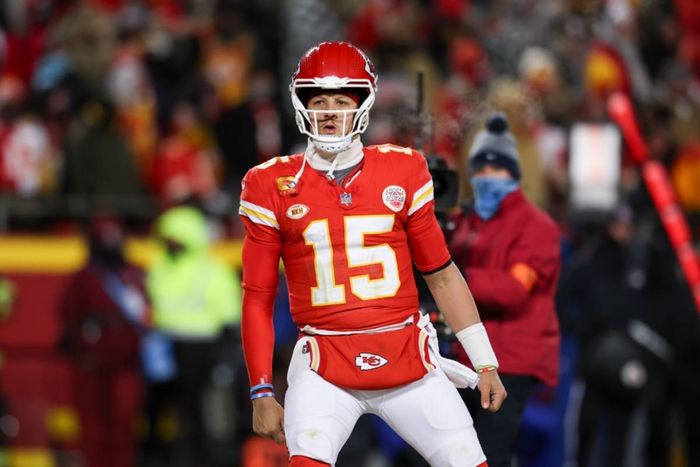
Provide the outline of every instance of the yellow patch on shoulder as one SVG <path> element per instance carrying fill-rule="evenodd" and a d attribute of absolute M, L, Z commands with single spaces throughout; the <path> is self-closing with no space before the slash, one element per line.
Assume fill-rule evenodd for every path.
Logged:
<path fill-rule="evenodd" d="M 286 191 L 292 188 L 293 188 L 292 181 L 293 183 L 294 177 L 295 176 L 285 176 L 283 177 L 278 177 L 276 183 L 277 183 L 277 187 L 279 191 Z"/>

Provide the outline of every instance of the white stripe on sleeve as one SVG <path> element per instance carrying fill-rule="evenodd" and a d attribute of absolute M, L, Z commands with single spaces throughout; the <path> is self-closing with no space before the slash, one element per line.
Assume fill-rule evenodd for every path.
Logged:
<path fill-rule="evenodd" d="M 410 216 L 434 198 L 434 194 L 433 185 L 432 179 L 431 179 L 415 192 L 413 198 L 412 203 L 408 211 L 408 215 Z"/>
<path fill-rule="evenodd" d="M 248 218 L 255 223 L 272 227 L 279 230 L 279 224 L 274 213 L 274 212 L 254 204 L 247 201 L 240 200 L 239 214 Z"/>

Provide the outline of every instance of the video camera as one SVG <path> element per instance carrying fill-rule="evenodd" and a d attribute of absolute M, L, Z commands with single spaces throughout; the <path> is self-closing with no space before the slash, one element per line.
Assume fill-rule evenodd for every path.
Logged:
<path fill-rule="evenodd" d="M 457 173 L 449 168 L 443 158 L 437 155 L 428 154 L 424 156 L 427 161 L 429 170 L 433 180 L 435 207 L 437 213 L 443 213 L 455 207 L 458 201 L 459 187 L 459 183 Z"/>

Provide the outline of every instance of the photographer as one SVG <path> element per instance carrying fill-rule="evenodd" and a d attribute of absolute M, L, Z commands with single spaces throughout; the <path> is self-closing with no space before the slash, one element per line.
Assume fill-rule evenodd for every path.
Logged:
<path fill-rule="evenodd" d="M 553 221 L 525 198 L 520 188 L 520 168 L 516 141 L 508 130 L 508 122 L 501 113 L 490 115 L 485 129 L 478 133 L 468 155 L 469 177 L 475 196 L 474 205 L 464 209 L 451 219 L 454 231 L 449 232 L 449 248 L 455 262 L 466 278 L 500 362 L 499 372 L 509 396 L 497 414 L 479 409 L 479 401 L 463 390 L 462 395 L 473 416 L 476 429 L 491 467 L 505 467 L 510 465 L 515 449 L 521 420 L 526 403 L 539 381 L 552 386 L 557 383 L 559 358 L 559 328 L 554 306 L 554 298 L 560 266 L 559 233 Z"/>

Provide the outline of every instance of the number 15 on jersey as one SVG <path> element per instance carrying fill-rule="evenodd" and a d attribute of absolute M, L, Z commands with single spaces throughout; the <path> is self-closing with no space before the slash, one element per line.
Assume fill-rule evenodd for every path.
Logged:
<path fill-rule="evenodd" d="M 395 220 L 394 215 L 360 215 L 344 217 L 344 239 L 331 238 L 328 219 L 320 219 L 312 221 L 303 232 L 305 243 L 313 248 L 315 273 L 317 286 L 311 288 L 311 302 L 313 306 L 320 306 L 346 303 L 346 286 L 338 283 L 335 273 L 336 266 L 350 268 L 375 264 L 381 265 L 383 272 L 382 277 L 371 279 L 369 273 L 350 276 L 350 293 L 362 300 L 370 300 L 395 296 L 399 289 L 400 283 L 396 253 L 388 243 L 367 245 L 365 239 L 365 235 L 374 235 L 392 232 Z M 333 252 L 333 243 L 344 241 L 347 265 L 336 264 Z"/>

